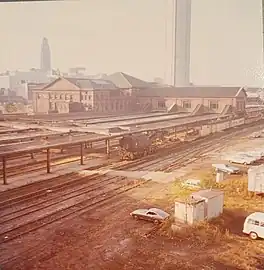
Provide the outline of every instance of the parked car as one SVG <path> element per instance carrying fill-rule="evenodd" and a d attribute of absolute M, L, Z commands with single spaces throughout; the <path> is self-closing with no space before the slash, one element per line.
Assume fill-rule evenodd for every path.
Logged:
<path fill-rule="evenodd" d="M 182 183 L 183 188 L 184 186 L 187 187 L 196 188 L 200 188 L 201 186 L 201 181 L 197 179 L 189 179 L 185 181 Z"/>
<path fill-rule="evenodd" d="M 216 171 L 219 170 L 226 173 L 231 174 L 238 174 L 240 171 L 240 169 L 234 166 L 232 166 L 228 164 L 212 164 L 213 168 L 214 166 Z"/>
<path fill-rule="evenodd" d="M 243 233 L 248 234 L 251 239 L 255 240 L 259 238 L 264 238 L 264 212 L 255 212 L 251 214 L 245 219 L 245 220 L 243 228 Z"/>
<path fill-rule="evenodd" d="M 255 132 L 253 133 L 248 137 L 253 138 L 261 138 L 261 134 L 262 136 L 261 132 Z"/>
<path fill-rule="evenodd" d="M 231 163 L 235 163 L 240 164 L 249 165 L 255 162 L 258 158 L 248 155 L 244 153 L 238 153 L 235 155 L 230 157 L 228 161 Z"/>
<path fill-rule="evenodd" d="M 130 213 L 131 216 L 136 219 L 142 219 L 148 221 L 153 222 L 157 224 L 162 222 L 169 218 L 169 214 L 162 210 L 157 208 L 152 208 L 148 209 L 138 209 Z"/>

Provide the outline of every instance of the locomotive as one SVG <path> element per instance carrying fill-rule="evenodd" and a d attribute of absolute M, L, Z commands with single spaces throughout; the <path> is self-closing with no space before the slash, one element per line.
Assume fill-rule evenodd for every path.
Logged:
<path fill-rule="evenodd" d="M 132 160 L 148 155 L 154 151 L 155 150 L 153 144 L 152 146 L 152 141 L 147 135 L 143 134 L 134 134 L 132 135 L 126 135 L 122 137 L 119 141 L 119 153 L 121 160 Z"/>

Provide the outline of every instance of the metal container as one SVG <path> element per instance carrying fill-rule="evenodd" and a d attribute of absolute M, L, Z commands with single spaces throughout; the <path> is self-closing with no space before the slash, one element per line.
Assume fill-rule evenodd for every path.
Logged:
<path fill-rule="evenodd" d="M 248 171 L 248 191 L 260 193 L 264 193 L 264 165 L 259 165 L 261 166 L 251 167 Z"/>

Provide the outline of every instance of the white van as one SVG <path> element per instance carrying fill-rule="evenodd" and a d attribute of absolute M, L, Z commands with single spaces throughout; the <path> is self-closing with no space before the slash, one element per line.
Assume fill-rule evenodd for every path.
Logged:
<path fill-rule="evenodd" d="M 245 219 L 243 230 L 243 234 L 244 233 L 250 236 L 251 239 L 255 240 L 258 238 L 264 238 L 264 212 L 255 212 L 251 214 Z"/>

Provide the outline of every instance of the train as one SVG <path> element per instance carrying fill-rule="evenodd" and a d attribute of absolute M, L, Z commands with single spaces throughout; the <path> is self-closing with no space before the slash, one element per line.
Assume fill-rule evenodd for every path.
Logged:
<path fill-rule="evenodd" d="M 150 137 L 146 134 L 135 134 L 131 135 L 124 135 L 119 141 L 119 155 L 121 160 L 133 160 L 141 157 L 146 156 L 154 152 L 155 150 L 155 146 L 153 145 L 153 141 L 151 137 Z"/>

